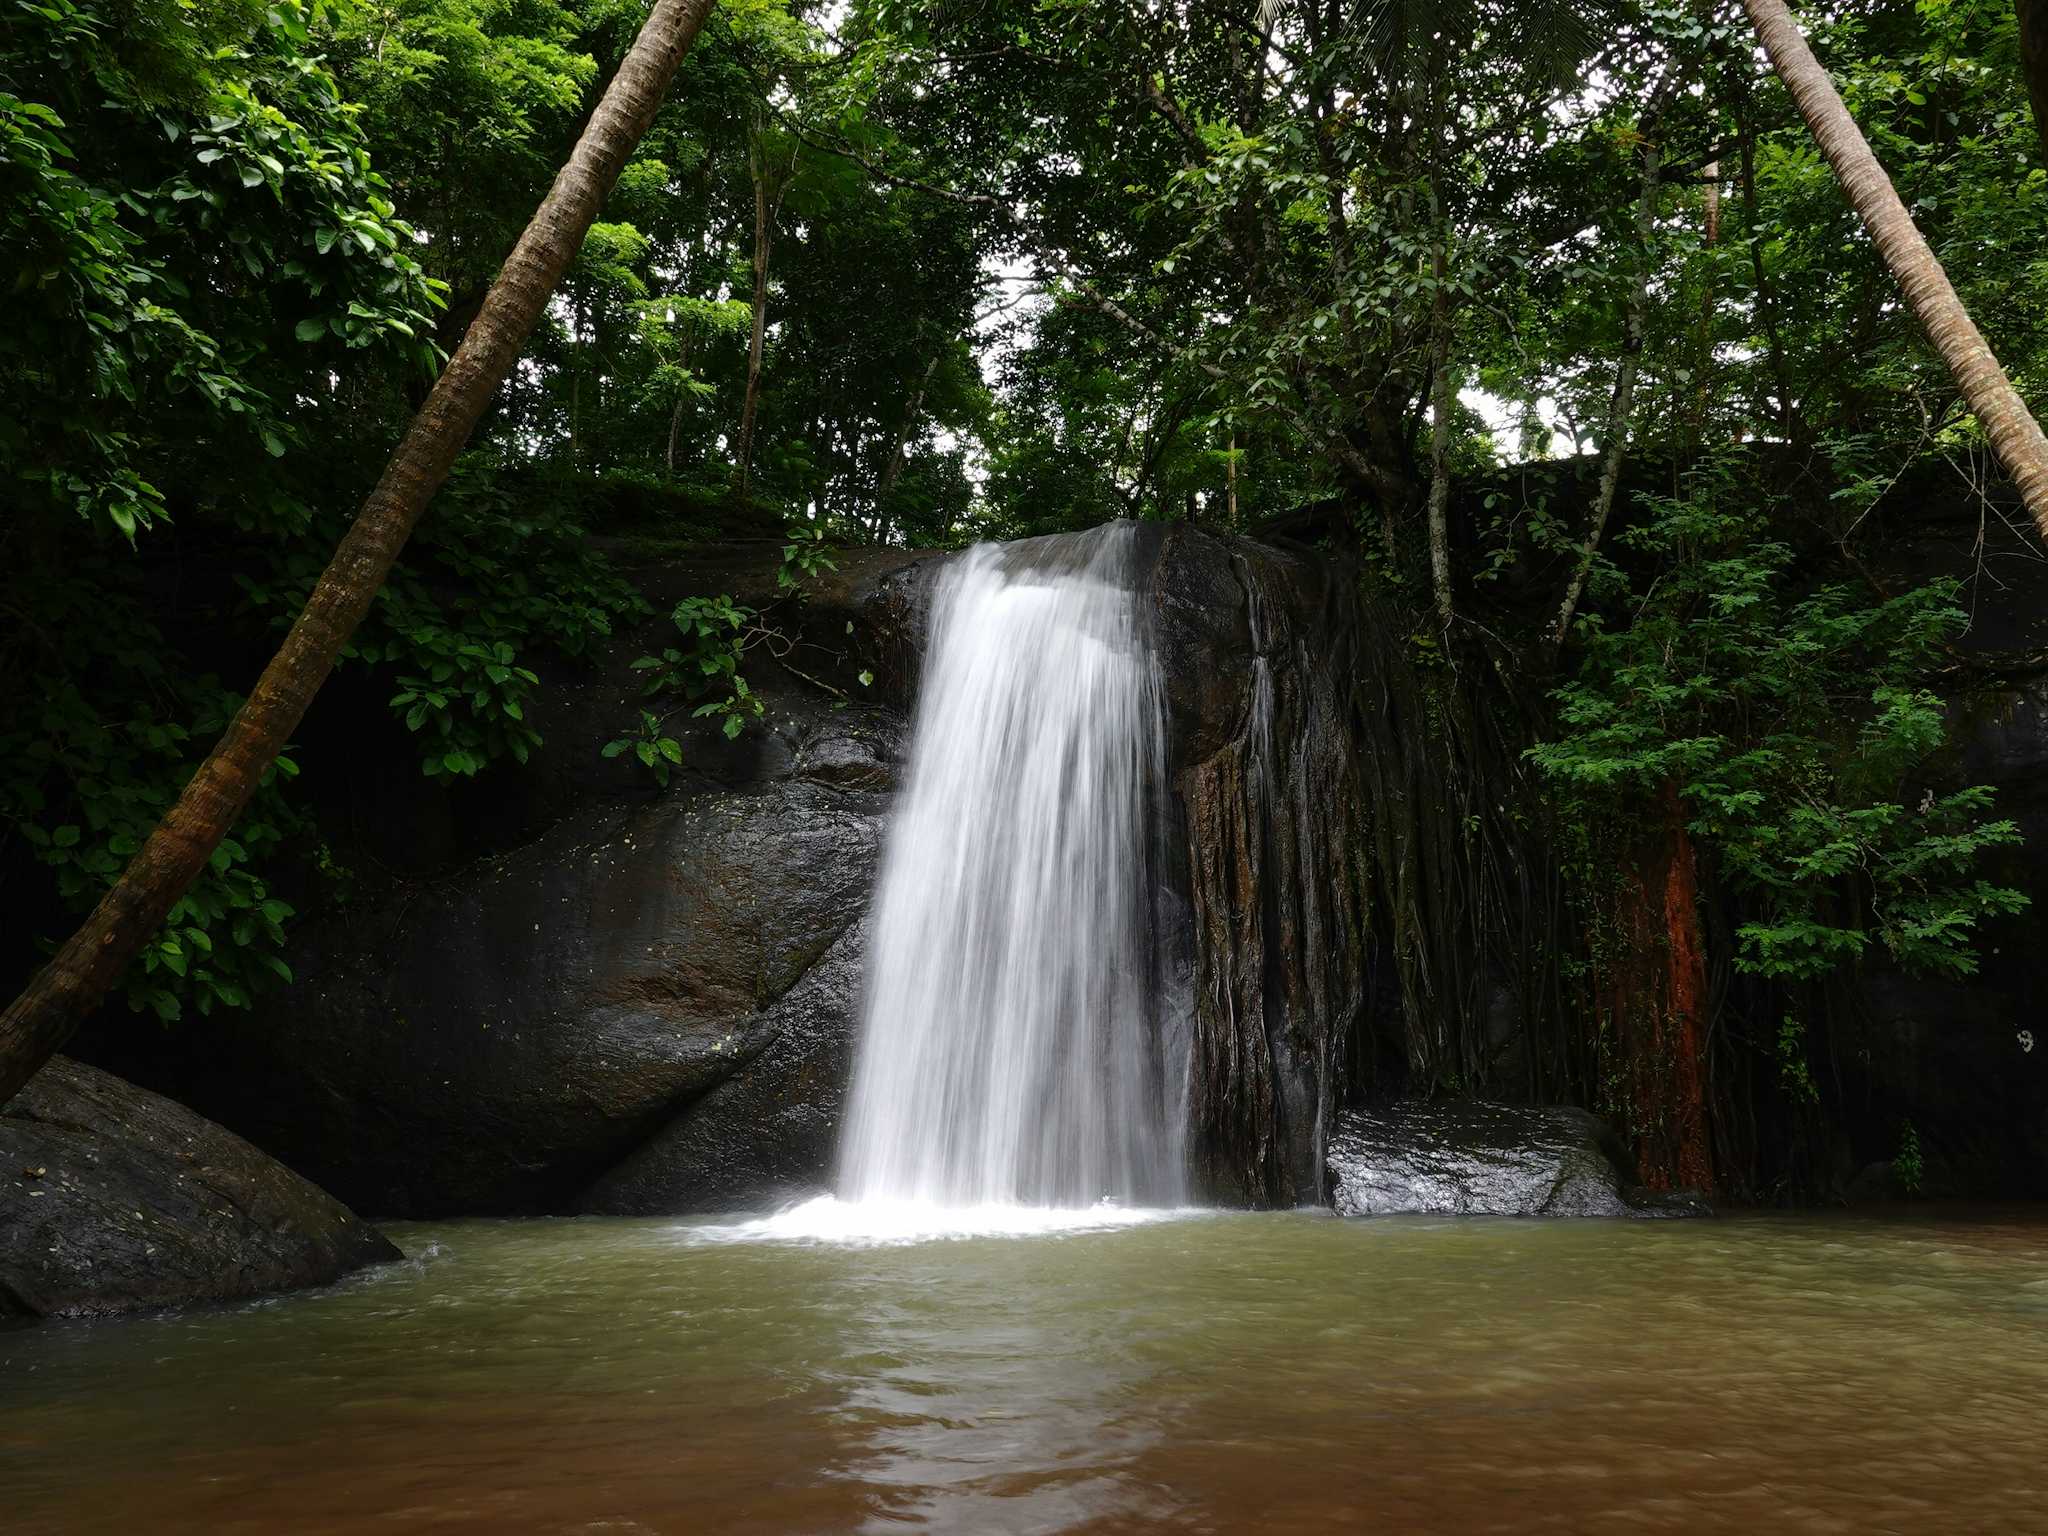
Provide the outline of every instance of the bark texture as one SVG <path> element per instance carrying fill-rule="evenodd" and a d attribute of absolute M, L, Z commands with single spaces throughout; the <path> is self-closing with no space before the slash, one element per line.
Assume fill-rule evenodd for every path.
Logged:
<path fill-rule="evenodd" d="M 1432 409 L 1431 478 L 1427 507 L 1427 524 L 1433 599 L 1439 624 L 1448 629 L 1455 616 L 1451 576 L 1447 511 L 1450 488 L 1449 450 L 1455 393 L 1451 368 L 1451 320 L 1448 287 L 1448 233 L 1440 228 L 1433 255 L 1433 267 L 1431 391 Z"/>
<path fill-rule="evenodd" d="M 1718 1193 L 1710 1136 L 1707 1046 L 1708 992 L 1696 860 L 1676 786 L 1666 786 L 1659 823 L 1649 828 L 1624 869 L 1616 914 L 1617 956 L 1602 984 L 1602 1008 L 1612 1024 L 1611 1058 L 1605 1075 L 1616 1101 L 1610 1106 L 1625 1125 L 1641 1185 L 1652 1191 L 1690 1190 L 1711 1197 Z"/>
<path fill-rule="evenodd" d="M 659 0 L 548 193 L 518 241 L 451 360 L 413 421 L 281 646 L 221 739 L 117 883 L 0 1019 L 0 1104 L 10 1099 L 96 1005 L 200 872 L 263 780 L 381 587 L 417 521 L 442 483 L 572 262 L 626 160 L 648 128 L 679 65 L 712 8 L 713 0 Z"/>
<path fill-rule="evenodd" d="M 1624 346 L 1604 431 L 1603 463 L 1585 545 L 1549 638 L 1553 650 L 1563 645 L 1589 576 L 1616 499 L 1626 449 L 1635 389 L 1645 337 L 1651 264 L 1650 250 L 1660 178 L 1660 162 L 1655 138 L 1646 140 L 1637 213 L 1638 266 L 1627 306 Z"/>
<path fill-rule="evenodd" d="M 2048 0 L 2017 0 L 2021 62 L 2044 158 L 2048 158 Z"/>
<path fill-rule="evenodd" d="M 759 123 L 749 141 L 748 163 L 754 194 L 754 233 L 752 263 L 752 319 L 745 390 L 735 452 L 737 467 L 737 492 L 743 502 L 748 494 L 764 363 L 768 267 L 783 179 L 768 164 Z"/>
<path fill-rule="evenodd" d="M 1745 8 L 1770 59 L 1929 338 L 1949 368 L 1965 401 L 1978 419 L 2044 538 L 2048 538 L 2048 440 L 1976 327 L 1823 68 L 1813 54 L 1783 0 L 1744 0 Z"/>

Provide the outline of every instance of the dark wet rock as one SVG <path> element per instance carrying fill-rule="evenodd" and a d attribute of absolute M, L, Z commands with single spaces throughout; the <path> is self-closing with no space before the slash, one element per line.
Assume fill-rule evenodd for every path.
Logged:
<path fill-rule="evenodd" d="M 224 1018 L 156 1063 L 196 1102 L 366 1210 L 414 1216 L 572 1209 L 580 1191 L 686 1103 L 711 1092 L 766 1048 L 770 1004 L 794 988 L 862 912 L 871 883 L 886 796 L 788 778 L 754 792 L 681 795 L 631 809 L 601 804 L 563 822 L 536 844 L 300 935 L 292 957 L 300 981 L 250 1015 Z"/>
<path fill-rule="evenodd" d="M 753 1052 L 729 1079 L 683 1108 L 584 1195 L 580 1209 L 599 1214 L 655 1215 L 694 1211 L 762 1210 L 829 1189 L 856 1036 L 866 947 L 864 923 L 853 926 L 800 982 L 741 1031 Z"/>
<path fill-rule="evenodd" d="M 1364 942 L 1367 899 L 1358 740 L 1348 712 L 1352 583 L 1348 568 L 1178 527 L 1165 534 L 1148 583 L 1167 705 L 1168 765 L 1176 807 L 1170 884 L 1180 906 L 1166 930 L 1185 935 L 1168 969 L 1188 976 L 1190 1156 L 1198 1192 L 1225 1203 L 1282 1206 L 1317 1201 L 1318 1134 L 1327 1117 L 1344 1045 L 1367 1006 Z"/>
<path fill-rule="evenodd" d="M 132 1028 L 98 1032 L 95 1058 L 197 1106 L 366 1210 L 394 1217 L 574 1211 L 651 1136 L 680 1147 L 699 1134 L 724 1148 L 724 1161 L 701 1157 L 663 1194 L 636 1184 L 640 1208 L 695 1209 L 744 1186 L 779 1187 L 828 1158 L 845 1071 L 845 1023 L 836 1050 L 797 1072 L 795 1038 L 773 1050 L 781 1033 L 857 1007 L 858 966 L 834 965 L 802 985 L 864 912 L 901 751 L 931 573 L 945 557 L 851 550 L 797 602 L 776 585 L 780 545 L 699 549 L 641 566 L 635 574 L 660 616 L 687 594 L 723 590 L 769 616 L 780 636 L 750 652 L 745 670 L 767 711 L 734 740 L 682 708 L 668 723 L 685 760 L 664 788 L 629 758 L 602 758 L 601 746 L 636 721 L 642 701 L 632 658 L 674 638 L 663 617 L 550 674 L 534 705 L 545 746 L 521 773 L 495 772 L 463 797 L 465 824 L 447 828 L 406 810 L 394 839 L 377 828 L 420 777 L 412 764 L 347 817 L 372 829 L 354 857 L 390 879 L 295 935 L 290 958 L 299 981 L 246 1014 L 222 1013 L 172 1039 Z M 743 1167 L 722 1117 L 743 1100 L 768 1117 Z M 430 861 L 413 862 L 404 844 L 417 832 L 434 846 Z M 816 1096 L 812 1114 L 791 1107 L 795 1081 Z M 718 1089 L 757 1070 L 762 1084 Z"/>
<path fill-rule="evenodd" d="M 1690 1196 L 1645 1197 L 1625 1189 L 1608 1129 L 1595 1116 L 1574 1107 L 1526 1108 L 1464 1102 L 1435 1104 L 1401 1103 L 1369 1111 L 1346 1111 L 1339 1114 L 1326 1156 L 1331 1202 L 1340 1214 L 1357 1216 L 1423 1214 L 1526 1216 L 1651 1216 L 1704 1214 L 1705 1204 Z"/>
<path fill-rule="evenodd" d="M 383 1236 L 327 1194 L 238 1137 L 181 1106 L 84 1064 L 58 1056 L 0 1112 L 0 1311 L 44 1317 L 105 1314 L 235 1299 L 324 1284 L 363 1266 L 403 1257 Z"/>

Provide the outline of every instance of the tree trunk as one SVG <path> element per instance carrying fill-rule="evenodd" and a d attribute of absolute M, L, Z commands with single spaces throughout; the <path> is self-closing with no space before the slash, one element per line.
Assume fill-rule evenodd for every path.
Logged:
<path fill-rule="evenodd" d="M 1654 138 L 1645 138 L 1644 163 L 1637 212 L 1638 265 L 1626 312 L 1624 346 L 1604 432 L 1602 468 L 1586 541 L 1550 636 L 1550 647 L 1553 652 L 1563 645 L 1589 576 L 1617 495 L 1626 448 L 1636 380 L 1645 339 L 1647 303 L 1652 264 L 1650 250 L 1659 184 L 1659 154 Z"/>
<path fill-rule="evenodd" d="M 1609 1055 L 1601 1077 L 1635 1156 L 1637 1178 L 1652 1191 L 1693 1190 L 1711 1197 L 1719 1193 L 1712 1155 L 1709 1043 L 1709 984 L 1699 909 L 1697 861 L 1675 783 L 1666 782 L 1657 813 L 1621 860 L 1610 950 L 1599 980 L 1603 1052 Z"/>
<path fill-rule="evenodd" d="M 773 221 L 768 172 L 758 130 L 750 139 L 748 162 L 754 191 L 755 221 L 752 263 L 753 289 L 753 310 L 747 376 L 736 448 L 738 500 L 745 503 L 749 492 L 751 464 L 764 359 L 767 277 Z"/>
<path fill-rule="evenodd" d="M 681 340 L 679 366 L 686 377 L 673 403 L 666 444 L 666 471 L 671 480 L 676 476 L 680 434 L 686 401 L 689 397 L 688 371 L 692 348 L 692 331 L 686 323 Z"/>
<path fill-rule="evenodd" d="M 876 500 L 878 539 L 886 538 L 889 523 L 887 504 L 900 478 L 910 441 L 921 413 L 922 403 L 940 359 L 936 351 L 928 362 L 909 398 L 891 454 L 878 480 Z"/>
<path fill-rule="evenodd" d="M 1233 426 L 1228 439 L 1226 466 L 1227 526 L 1232 533 L 1239 530 L 1237 441 Z"/>
<path fill-rule="evenodd" d="M 1703 251 L 1707 259 L 1702 288 L 1692 423 L 1693 447 L 1695 454 L 1705 440 L 1712 403 L 1712 386 L 1715 367 L 1715 322 L 1717 291 L 1715 261 L 1720 232 L 1722 189 L 1720 165 L 1717 159 L 1705 166 L 1702 218 Z"/>
<path fill-rule="evenodd" d="M 1812 53 L 1783 0 L 1744 0 L 1745 8 L 1771 61 L 1913 310 L 2018 489 L 2044 538 L 2048 538 L 2048 440 L 2009 380 L 1955 292 L 1937 258 L 1918 231 L 1822 66 Z"/>
<path fill-rule="evenodd" d="M 1432 260 L 1437 289 L 1432 300 L 1432 414 L 1431 479 L 1426 512 L 1433 598 L 1440 625 L 1449 626 L 1455 618 L 1448 543 L 1449 450 L 1454 392 L 1450 362 L 1450 319 L 1447 286 L 1448 264 L 1441 232 Z"/>
<path fill-rule="evenodd" d="M 1777 389 L 1777 415 L 1781 435 L 1788 444 L 1798 444 L 1803 432 L 1794 405 L 1790 372 L 1763 251 L 1764 242 L 1756 194 L 1753 131 L 1745 126 L 1741 146 L 1741 172 L 1745 214 L 1757 312 L 1765 331 L 1773 379 Z"/>
<path fill-rule="evenodd" d="M 1427 506 L 1427 528 L 1433 597 L 1439 624 L 1448 629 L 1455 616 L 1450 564 L 1447 514 L 1450 484 L 1449 453 L 1455 392 L 1451 371 L 1452 309 L 1448 284 L 1450 228 L 1442 196 L 1437 143 L 1443 116 L 1438 103 L 1437 85 L 1433 83 L 1429 94 L 1433 131 L 1429 162 L 1429 197 L 1434 234 L 1432 260 L 1431 344 L 1430 348 L 1432 414 L 1431 475 Z M 1432 54 L 1431 74 L 1433 82 L 1439 73 Z"/>
<path fill-rule="evenodd" d="M 2044 157 L 2048 159 L 2048 0 L 2017 0 L 2021 62 Z"/>
<path fill-rule="evenodd" d="M 409 535 L 493 397 L 576 255 L 618 173 L 652 121 L 680 62 L 695 41 L 714 0 L 658 0 L 542 204 L 511 253 L 472 323 L 269 665 L 213 750 L 131 863 L 83 924 L 0 1017 L 0 1105 L 8 1101 L 97 1004 L 201 871 L 260 784 L 377 594 Z"/>

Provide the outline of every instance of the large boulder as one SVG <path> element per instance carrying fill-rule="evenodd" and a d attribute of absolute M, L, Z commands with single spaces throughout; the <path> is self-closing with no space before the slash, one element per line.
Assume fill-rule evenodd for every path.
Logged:
<path fill-rule="evenodd" d="M 842 1109 L 850 1078 L 866 949 L 864 923 L 856 923 L 790 991 L 741 1029 L 747 1063 L 711 1091 L 684 1107 L 586 1192 L 579 1207 L 588 1213 L 638 1215 L 693 1211 L 764 1210 L 830 1188 Z"/>
<path fill-rule="evenodd" d="M 1339 1113 L 1326 1155 L 1331 1204 L 1343 1216 L 1435 1214 L 1514 1216 L 1617 1216 L 1690 1214 L 1704 1208 L 1687 1197 L 1648 1198 L 1627 1191 L 1616 1163 L 1611 1135 L 1598 1119 L 1584 1110 L 1564 1107 L 1535 1108 L 1458 1102 L 1407 1103 Z"/>
<path fill-rule="evenodd" d="M 586 1187 L 677 1114 L 748 1068 L 772 1044 L 784 1018 L 772 1006 L 799 984 L 861 915 L 874 874 L 895 734 L 889 720 L 828 714 L 800 733 L 774 778 L 744 791 L 678 792 L 635 804 L 595 803 L 565 818 L 533 844 L 307 930 L 292 955 L 299 982 L 251 1015 L 221 1018 L 177 1060 L 159 1061 L 180 1092 L 360 1207 L 385 1215 L 513 1214 L 575 1210 Z M 645 1209 L 694 1209 L 698 1193 L 682 1183 Z M 831 973 L 836 1007 L 848 1010 L 859 977 Z M 783 1156 L 765 1126 L 752 1139 L 762 1159 Z"/>
<path fill-rule="evenodd" d="M 84 1064 L 60 1057 L 47 1064 L 0 1113 L 0 1313 L 75 1317 L 230 1300 L 328 1283 L 360 1267 L 403 1257 L 388 1241 L 332 1197 L 233 1134 L 171 1101 Z"/>
<path fill-rule="evenodd" d="M 97 1060 L 194 1104 L 365 1210 L 389 1216 L 691 1210 L 818 1179 L 829 1165 L 860 983 L 856 926 L 866 906 L 913 687 L 932 556 L 853 550 L 795 601 L 778 587 L 779 544 L 714 547 L 635 569 L 657 617 L 552 670 L 531 714 L 545 742 L 524 770 L 498 769 L 461 796 L 422 788 L 416 766 L 373 772 L 336 786 L 337 858 L 362 876 L 352 898 L 295 933 L 290 960 L 298 980 L 246 1013 L 218 1014 L 170 1039 L 132 1027 L 99 1030 L 89 1047 Z M 604 758 L 604 743 L 635 726 L 644 703 L 634 658 L 676 640 L 665 614 L 679 596 L 722 590 L 763 614 L 774 631 L 748 650 L 744 672 L 766 711 L 733 739 L 683 705 L 667 712 L 683 761 L 661 785 L 628 755 Z"/>

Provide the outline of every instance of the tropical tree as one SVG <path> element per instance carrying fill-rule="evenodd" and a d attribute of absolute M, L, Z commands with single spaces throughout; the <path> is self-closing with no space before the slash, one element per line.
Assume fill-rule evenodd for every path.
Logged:
<path fill-rule="evenodd" d="M 714 0 L 658 0 L 552 186 L 488 290 L 477 314 L 270 664 L 198 772 L 94 911 L 0 1017 L 0 1103 L 5 1103 L 62 1044 L 107 991 L 209 861 L 262 782 L 377 594 L 407 540 L 580 250 L 606 196 L 658 110 L 676 70 L 704 25 Z"/>
<path fill-rule="evenodd" d="M 2043 537 L 2048 539 L 2048 440 L 2001 367 L 1848 111 L 1825 68 L 1817 60 L 1783 0 L 1744 0 L 1745 8 L 1774 67 L 1916 315 L 2019 490 Z"/>

